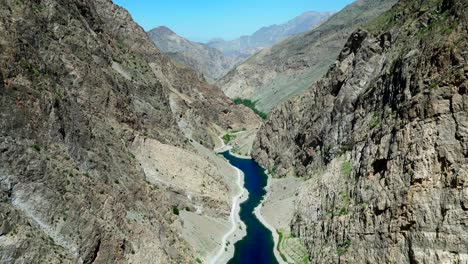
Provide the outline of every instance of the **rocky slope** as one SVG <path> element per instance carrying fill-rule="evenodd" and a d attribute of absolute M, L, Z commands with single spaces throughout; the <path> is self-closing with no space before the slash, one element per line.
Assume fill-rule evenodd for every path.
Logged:
<path fill-rule="evenodd" d="M 468 5 L 466 1 L 444 0 L 429 0 L 421 1 L 401 0 L 391 11 L 351 35 L 335 63 L 325 77 L 304 94 L 287 101 L 276 108 L 258 134 L 253 155 L 260 163 L 278 176 L 290 174 L 309 179 L 297 191 L 296 213 L 291 225 L 293 233 L 304 241 L 313 263 L 468 263 L 468 58 Z"/>
<path fill-rule="evenodd" d="M 346 7 L 316 28 L 306 33 L 289 38 L 269 48 L 264 49 L 233 69 L 217 83 L 226 94 L 233 99 L 239 97 L 257 101 L 258 108 L 264 112 L 268 112 L 279 103 L 294 95 L 304 91 L 321 78 L 335 60 L 351 32 L 359 26 L 389 9 L 398 0 L 358 0 Z"/>
<path fill-rule="evenodd" d="M 241 58 L 233 56 L 226 56 L 220 51 L 205 44 L 190 41 L 178 35 L 167 27 L 162 26 L 162 27 L 155 28 L 147 32 L 150 37 L 159 49 L 164 53 L 176 61 L 195 70 L 203 75 L 208 82 L 213 83 L 218 79 L 223 76 L 238 63 L 241 61 Z"/>
<path fill-rule="evenodd" d="M 249 36 L 243 36 L 235 40 L 227 41 L 221 39 L 212 41 L 207 43 L 208 46 L 218 49 L 228 56 L 234 56 L 246 59 L 261 49 L 273 45 L 281 40 L 293 35 L 308 31 L 326 20 L 334 13 L 332 12 L 314 12 L 312 11 L 304 13 L 297 17 L 283 24 L 264 27 Z"/>
<path fill-rule="evenodd" d="M 177 65 L 160 53 L 143 30 L 134 22 L 126 11 L 114 5 L 111 0 L 67 0 L 25 1 L 3 0 L 0 6 L 0 171 L 0 263 L 188 263 L 206 257 L 180 235 L 185 224 L 178 217 L 179 209 L 189 212 L 201 209 L 201 215 L 222 220 L 229 216 L 231 185 L 225 181 L 220 166 L 200 150 L 207 151 L 214 146 L 214 137 L 224 130 L 245 128 L 254 129 L 260 122 L 249 109 L 236 107 L 216 88 L 201 81 L 193 71 Z M 179 177 L 194 174 L 193 185 L 188 180 L 181 185 Z M 184 163 L 176 162 L 183 157 Z"/>

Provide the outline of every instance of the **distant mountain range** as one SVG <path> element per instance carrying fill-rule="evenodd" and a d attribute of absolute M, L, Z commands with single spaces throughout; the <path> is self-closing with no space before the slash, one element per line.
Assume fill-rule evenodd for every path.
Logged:
<path fill-rule="evenodd" d="M 320 79 L 334 62 L 349 36 L 355 29 L 389 9 L 398 0 L 358 0 L 349 5 L 326 21 L 317 27 L 305 33 L 295 35 L 257 53 L 231 71 L 218 81 L 218 85 L 229 97 L 249 99 L 257 102 L 257 107 L 264 112 L 269 112 L 274 106 L 288 98 L 309 88 L 312 84 Z"/>
<path fill-rule="evenodd" d="M 262 48 L 268 47 L 289 36 L 310 30 L 314 27 L 323 22 L 333 14 L 332 12 L 307 12 L 283 24 L 279 25 L 274 25 L 262 28 L 250 36 L 244 36 L 231 41 L 225 41 L 220 39 L 212 41 L 206 44 L 191 41 L 178 35 L 170 29 L 164 26 L 155 28 L 147 32 L 158 48 L 164 53 L 176 61 L 193 69 L 202 74 L 208 82 L 212 83 L 224 76 L 227 72 Z"/>
<path fill-rule="evenodd" d="M 191 41 L 180 36 L 165 26 L 160 26 L 162 27 L 154 28 L 147 33 L 159 49 L 164 53 L 176 61 L 193 69 L 202 74 L 207 81 L 211 83 L 221 77 L 231 69 L 238 63 L 241 62 L 241 58 L 234 56 L 226 56 L 220 51 L 210 47 L 205 44 Z"/>
<path fill-rule="evenodd" d="M 210 41 L 207 45 L 222 51 L 223 52 L 228 55 L 234 55 L 246 58 L 263 48 L 268 47 L 290 36 L 311 30 L 314 27 L 328 19 L 334 12 L 316 12 L 312 11 L 310 12 L 306 12 L 295 18 L 283 24 L 264 27 L 260 29 L 250 36 L 244 36 L 230 41 L 226 41 L 221 39 Z"/>

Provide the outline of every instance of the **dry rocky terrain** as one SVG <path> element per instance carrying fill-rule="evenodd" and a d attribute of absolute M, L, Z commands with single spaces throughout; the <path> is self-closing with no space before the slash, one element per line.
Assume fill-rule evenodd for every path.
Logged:
<path fill-rule="evenodd" d="M 201 43 L 193 42 L 178 35 L 167 27 L 162 26 L 148 31 L 148 34 L 159 49 L 168 56 L 181 64 L 191 68 L 202 75 L 208 82 L 213 83 L 224 75 L 238 63 L 243 60 L 242 57 L 225 55 L 220 51 L 205 44 Z"/>
<path fill-rule="evenodd" d="M 185 214 L 194 213 L 207 221 L 212 218 L 221 223 L 227 222 L 231 207 L 229 196 L 236 191 L 232 183 L 237 177 L 234 172 L 224 170 L 221 161 L 209 158 L 218 136 L 229 129 L 256 129 L 260 123 L 258 117 L 247 108 L 234 105 L 219 89 L 200 80 L 197 74 L 162 55 L 143 30 L 131 18 L 128 12 L 114 5 L 111 0 L 52 0 L 32 1 L 2 0 L 0 7 L 0 144 L 0 263 L 191 263 L 204 260 L 217 245 L 214 241 L 195 244 L 183 235 L 195 219 L 182 220 Z M 217 228 L 217 238 L 229 228 Z"/>
<path fill-rule="evenodd" d="M 353 33 L 325 77 L 304 94 L 282 103 L 272 111 L 266 123 L 260 130 L 255 141 L 253 157 L 277 176 L 296 175 L 307 180 L 299 189 L 294 216 L 290 226 L 293 234 L 303 240 L 313 263 L 468 263 L 468 87 L 468 5 L 467 1 L 441 0 L 411 1 L 401 0 L 388 12 Z"/>
<path fill-rule="evenodd" d="M 398 0 L 358 0 L 338 12 L 317 27 L 307 32 L 290 37 L 270 47 L 263 49 L 233 69 L 216 83 L 231 98 L 243 98 L 257 101 L 257 106 L 261 112 L 268 112 L 281 102 L 308 89 L 314 83 L 324 76 L 330 66 L 334 63 L 349 35 L 361 25 L 374 18 L 390 8 Z"/>

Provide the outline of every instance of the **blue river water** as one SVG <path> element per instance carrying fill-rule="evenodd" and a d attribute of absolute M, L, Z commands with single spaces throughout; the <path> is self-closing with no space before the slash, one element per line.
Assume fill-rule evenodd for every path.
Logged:
<path fill-rule="evenodd" d="M 246 224 L 247 230 L 247 235 L 241 240 L 234 244 L 235 250 L 234 256 L 227 264 L 278 264 L 274 254 L 274 243 L 272 234 L 256 217 L 253 210 L 259 205 L 266 193 L 264 188 L 267 184 L 267 176 L 264 172 L 264 169 L 257 164 L 254 160 L 248 159 L 241 159 L 231 155 L 227 151 L 221 154 L 234 166 L 240 169 L 244 174 L 244 187 L 248 190 L 249 194 L 248 200 L 240 205 L 240 219 Z"/>

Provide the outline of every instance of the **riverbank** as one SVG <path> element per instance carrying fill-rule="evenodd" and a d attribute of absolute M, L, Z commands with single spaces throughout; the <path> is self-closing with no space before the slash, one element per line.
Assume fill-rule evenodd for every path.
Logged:
<path fill-rule="evenodd" d="M 228 152 L 224 152 L 223 155 L 233 165 L 241 170 L 245 175 L 245 187 L 249 193 L 248 200 L 241 204 L 240 219 L 246 224 L 247 230 L 247 235 L 240 241 L 235 244 L 235 252 L 234 257 L 227 263 L 231 264 L 254 263 L 265 263 L 278 264 L 277 258 L 274 254 L 274 242 L 272 232 L 264 225 L 263 225 L 255 214 L 255 209 L 260 205 L 266 194 L 265 188 L 268 182 L 268 178 L 263 169 L 253 159 L 241 159 L 232 155 Z"/>
<path fill-rule="evenodd" d="M 213 264 L 223 263 L 227 263 L 234 255 L 234 244 L 241 239 L 246 235 L 246 227 L 244 223 L 240 220 L 239 211 L 240 213 L 240 204 L 248 199 L 248 193 L 244 187 L 244 175 L 242 171 L 232 165 L 227 161 L 237 174 L 237 180 L 236 184 L 239 191 L 232 199 L 231 210 L 229 219 L 231 227 L 223 236 L 219 247 L 213 256 L 208 257 L 208 263 Z M 218 153 L 229 151 L 232 147 L 225 144 L 221 137 L 218 137 L 220 144 L 214 150 Z"/>
<path fill-rule="evenodd" d="M 253 159 L 249 156 L 246 156 L 235 153 L 231 151 L 233 149 L 230 149 L 229 152 L 231 155 L 241 159 Z"/>
<path fill-rule="evenodd" d="M 253 143 L 255 139 L 257 130 L 232 130 L 223 132 L 222 140 L 227 144 L 232 145 L 231 154 L 235 154 L 238 158 L 246 158 L 250 159 Z"/>
<path fill-rule="evenodd" d="M 267 194 L 261 204 L 255 209 L 255 213 L 258 218 L 273 234 L 275 245 L 274 253 L 279 263 L 302 263 L 303 260 L 308 257 L 300 239 L 293 236 L 290 229 L 289 225 L 294 215 L 294 205 L 298 189 L 304 181 L 302 179 L 290 176 L 283 178 L 273 178 L 270 174 L 268 178 L 268 183 L 266 188 Z"/>
<path fill-rule="evenodd" d="M 269 200 L 272 195 L 271 189 L 272 181 L 274 180 L 272 176 L 265 171 L 265 175 L 266 173 L 268 177 L 268 182 L 266 187 L 265 188 L 267 192 L 267 193 L 259 206 L 255 208 L 255 213 L 256 217 L 260 220 L 260 222 L 272 232 L 274 243 L 274 254 L 279 263 L 280 264 L 287 264 L 281 256 L 281 254 L 279 250 L 278 251 L 280 240 L 279 234 L 276 228 L 271 225 L 269 221 L 265 219 L 264 215 L 262 213 L 262 209 L 264 209 L 264 203 Z M 269 220 L 271 221 L 271 217 Z"/>
<path fill-rule="evenodd" d="M 248 210 L 259 222 L 272 236 L 271 247 L 266 250 L 273 253 L 271 257 L 281 264 L 286 263 L 289 258 L 286 258 L 280 248 L 283 235 L 289 236 L 289 224 L 293 215 L 293 203 L 290 198 L 295 197 L 294 192 L 295 188 L 299 186 L 300 181 L 296 178 L 292 177 L 285 179 L 275 179 L 269 175 L 265 175 L 267 179 L 263 189 L 266 194 L 262 195 L 261 202 Z M 239 231 L 239 224 L 245 231 L 245 225 L 239 218 L 239 206 L 248 198 L 246 194 L 243 199 L 237 201 L 233 200 L 233 215 L 231 215 L 231 228 L 223 237 L 222 242 L 225 246 L 219 248 L 215 256 L 210 259 L 209 263 L 226 263 L 236 254 L 249 254 L 244 251 L 242 253 L 233 251 L 232 245 L 241 238 L 245 236 L 245 234 L 233 236 L 234 232 Z M 226 145 L 222 137 L 218 137 L 218 141 L 215 148 L 217 153 L 228 151 L 229 155 L 244 160 L 252 160 L 250 156 L 240 155 L 232 151 L 232 147 Z M 239 175 L 244 179 L 244 175 L 238 168 L 234 167 Z M 240 260 L 238 256 L 231 260 L 236 263 Z M 283 189 L 277 188 L 284 183 L 286 187 Z M 244 186 L 243 180 L 237 184 Z M 233 222 L 232 217 L 239 219 Z M 264 169 L 259 168 L 262 174 Z M 234 162 L 239 167 L 239 162 Z"/>

